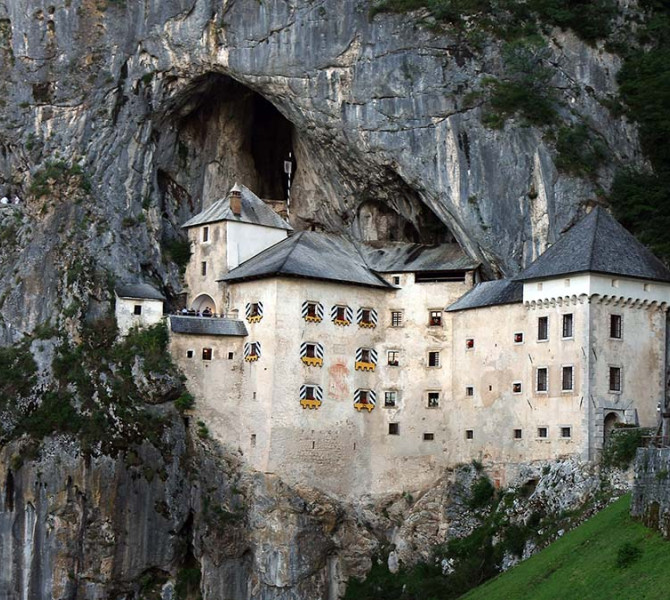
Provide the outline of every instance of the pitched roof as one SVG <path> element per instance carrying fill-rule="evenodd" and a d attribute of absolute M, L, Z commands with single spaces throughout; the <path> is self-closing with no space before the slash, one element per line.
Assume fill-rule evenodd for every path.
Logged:
<path fill-rule="evenodd" d="M 471 270 L 477 267 L 479 263 L 469 258 L 457 243 L 430 246 L 426 245 L 395 242 L 391 243 L 386 243 L 380 244 L 375 243 L 361 244 L 360 246 L 368 264 L 371 268 L 380 273 L 401 272 L 411 272 Z"/>
<path fill-rule="evenodd" d="M 527 268 L 513 279 L 520 281 L 541 279 L 582 272 L 591 272 L 670 282 L 670 272 L 667 267 L 621 225 L 604 208 L 596 207 L 593 211 L 575 225 L 562 236 Z"/>
<path fill-rule="evenodd" d="M 116 286 L 115 291 L 118 297 L 121 298 L 140 299 L 165 300 L 164 296 L 155 288 L 151 285 L 146 283 L 129 283 L 125 284 L 120 284 Z"/>
<path fill-rule="evenodd" d="M 358 248 L 349 240 L 338 235 L 304 231 L 287 238 L 246 261 L 222 277 L 219 281 L 238 281 L 265 278 L 271 276 L 284 276 L 326 280 L 380 288 L 394 288 L 370 269 Z"/>
<path fill-rule="evenodd" d="M 291 226 L 287 223 L 270 207 L 266 203 L 244 186 L 236 184 L 228 194 L 215 202 L 208 208 L 199 213 L 183 224 L 181 228 L 186 228 L 223 221 L 233 221 L 260 225 L 287 230 L 292 230 Z M 236 186 L 241 192 L 241 215 L 234 215 L 230 207 L 230 194 Z"/>
<path fill-rule="evenodd" d="M 170 320 L 171 332 L 183 334 L 204 335 L 227 336 L 247 336 L 248 334 L 245 323 L 239 320 L 209 317 L 201 317 L 179 316 L 171 315 Z"/>
<path fill-rule="evenodd" d="M 445 309 L 450 312 L 507 304 L 521 303 L 523 298 L 523 283 L 518 281 L 507 279 L 503 279 L 479 283 L 470 290 L 458 300 Z"/>

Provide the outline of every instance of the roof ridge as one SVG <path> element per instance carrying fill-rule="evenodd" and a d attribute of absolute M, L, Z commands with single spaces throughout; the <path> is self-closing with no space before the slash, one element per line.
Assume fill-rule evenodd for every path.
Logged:
<path fill-rule="evenodd" d="M 289 258 L 295 250 L 298 243 L 296 240 L 277 269 L 277 272 L 281 272 L 287 262 Z M 297 240 L 298 238 L 302 238 L 302 234 L 305 234 L 303 230 L 292 236 L 285 238 L 288 239 Z"/>
<path fill-rule="evenodd" d="M 597 236 L 597 232 L 600 218 L 601 210 L 599 206 L 596 206 L 594 210 L 595 214 L 595 221 L 594 225 L 592 229 L 592 237 L 589 250 L 588 258 L 588 267 L 591 268 L 593 264 L 594 260 L 593 256 L 594 254 Z"/>

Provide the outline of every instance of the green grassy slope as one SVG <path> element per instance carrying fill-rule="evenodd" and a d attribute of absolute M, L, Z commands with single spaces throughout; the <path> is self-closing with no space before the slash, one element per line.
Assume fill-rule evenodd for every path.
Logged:
<path fill-rule="evenodd" d="M 667 600 L 670 596 L 670 541 L 663 540 L 661 536 L 631 519 L 629 515 L 630 496 L 627 495 L 525 562 L 463 596 L 461 600 L 586 600 L 590 599 L 607 600 Z M 617 563 L 636 552 L 631 546 L 642 552 L 625 567 Z"/>

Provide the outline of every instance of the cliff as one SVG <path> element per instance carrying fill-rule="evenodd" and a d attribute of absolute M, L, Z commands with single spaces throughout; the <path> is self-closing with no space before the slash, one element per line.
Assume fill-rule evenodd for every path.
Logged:
<path fill-rule="evenodd" d="M 18 208 L 1 207 L 2 241 L 0 304 L 6 343 L 65 310 L 79 319 L 109 299 L 100 291 L 77 294 L 76 283 L 105 282 L 108 272 L 118 279 L 149 277 L 172 295 L 180 289 L 177 266 L 181 223 L 239 180 L 264 197 L 281 198 L 286 194 L 282 160 L 292 151 L 296 165 L 292 188 L 292 221 L 298 226 L 348 231 L 357 237 L 432 240 L 456 239 L 492 273 L 512 274 L 533 258 L 576 218 L 582 204 L 598 199 L 620 164 L 643 165 L 634 127 L 608 109 L 616 95 L 615 77 L 621 61 L 599 42 L 589 46 L 568 30 L 544 29 L 546 34 L 512 46 L 489 32 L 431 25 L 424 15 L 371 14 L 367 0 L 349 0 L 340 3 L 266 0 L 182 1 L 71 0 L 62 2 L 0 1 L 0 60 L 2 105 L 0 127 L 0 195 L 21 198 Z M 560 125 L 585 127 L 605 159 L 594 171 L 558 169 L 557 131 Z M 543 102 L 552 102 L 546 123 L 531 121 L 490 95 L 493 82 L 531 82 Z"/>

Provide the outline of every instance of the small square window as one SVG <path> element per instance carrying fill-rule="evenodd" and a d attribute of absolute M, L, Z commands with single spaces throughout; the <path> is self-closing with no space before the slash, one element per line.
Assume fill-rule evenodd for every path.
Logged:
<path fill-rule="evenodd" d="M 442 311 L 438 310 L 431 310 L 429 313 L 429 326 L 434 327 L 442 327 Z"/>
<path fill-rule="evenodd" d="M 230 351 L 228 353 L 228 360 L 232 360 L 234 357 L 234 352 Z"/>
<path fill-rule="evenodd" d="M 212 360 L 212 348 L 203 348 L 202 351 L 202 360 L 206 360 L 208 361 Z"/>
<path fill-rule="evenodd" d="M 548 368 L 544 367 L 540 367 L 537 369 L 536 392 L 548 392 Z"/>
<path fill-rule="evenodd" d="M 188 349 L 190 350 L 187 350 L 186 355 L 187 358 L 193 358 L 194 354 L 194 351 L 192 349 Z"/>
<path fill-rule="evenodd" d="M 305 347 L 305 356 L 309 358 L 314 358 L 316 355 L 316 344 L 312 344 L 308 343 Z"/>
<path fill-rule="evenodd" d="M 257 437 L 256 434 L 251 434 L 250 442 L 251 448 L 256 447 L 256 441 Z"/>
<path fill-rule="evenodd" d="M 361 312 L 361 319 L 360 319 L 362 323 L 371 323 L 371 310 L 369 309 L 362 309 Z"/>
<path fill-rule="evenodd" d="M 562 317 L 562 338 L 567 339 L 573 337 L 573 314 L 564 314 Z"/>
<path fill-rule="evenodd" d="M 619 286 L 619 280 L 617 279 L 612 279 L 611 282 L 611 286 L 614 288 L 618 288 Z"/>
<path fill-rule="evenodd" d="M 573 366 L 563 366 L 562 369 L 562 391 L 572 391 L 574 383 L 573 370 Z"/>
<path fill-rule="evenodd" d="M 610 316 L 610 338 L 617 339 L 622 339 L 622 316 L 614 314 Z"/>
<path fill-rule="evenodd" d="M 465 391 L 465 393 L 467 397 L 471 397 L 474 396 L 474 387 L 472 386 L 466 386 Z"/>
<path fill-rule="evenodd" d="M 249 307 L 249 316 L 252 317 L 261 316 L 259 303 L 251 303 Z"/>
<path fill-rule="evenodd" d="M 316 399 L 315 398 L 315 390 L 314 386 L 306 386 L 305 389 L 305 399 L 312 400 Z"/>
<path fill-rule="evenodd" d="M 548 428 L 546 427 L 538 427 L 537 432 L 537 437 L 540 438 L 547 438 L 548 436 Z"/>
<path fill-rule="evenodd" d="M 514 429 L 513 432 L 514 439 L 522 439 L 522 429 Z"/>
<path fill-rule="evenodd" d="M 467 338 L 466 341 L 466 349 L 469 350 L 474 348 L 475 343 L 473 338 Z"/>
<path fill-rule="evenodd" d="M 621 392 L 621 367 L 609 367 L 609 390 L 612 392 Z"/>
<path fill-rule="evenodd" d="M 393 390 L 385 391 L 384 396 L 384 407 L 396 407 L 397 403 L 397 391 Z"/>
<path fill-rule="evenodd" d="M 540 283 L 537 283 L 537 289 L 538 291 L 542 291 L 543 287 L 543 283 L 542 282 L 538 282 Z"/>
<path fill-rule="evenodd" d="M 391 435 L 399 435 L 399 423 L 389 423 L 388 426 L 388 434 Z"/>
<path fill-rule="evenodd" d="M 571 427 L 567 426 L 563 426 L 560 428 L 561 434 L 561 438 L 571 438 Z"/>
<path fill-rule="evenodd" d="M 137 316 L 138 316 L 142 314 L 142 306 L 140 305 L 134 305 L 134 309 L 133 314 Z"/>
<path fill-rule="evenodd" d="M 470 429 L 466 429 L 468 430 L 465 430 L 465 436 L 467 440 L 472 440 L 474 437 L 474 430 Z"/>
<path fill-rule="evenodd" d="M 643 283 L 643 289 L 645 292 L 649 292 L 651 289 L 651 285 L 649 283 L 645 283 L 644 285 Z"/>
<path fill-rule="evenodd" d="M 344 306 L 338 306 L 336 309 L 336 320 L 338 320 L 342 321 L 346 319 L 346 310 Z"/>
<path fill-rule="evenodd" d="M 427 408 L 435 408 L 439 407 L 440 401 L 440 392 L 428 392 L 427 401 Z"/>
<path fill-rule="evenodd" d="M 538 341 L 544 341 L 548 340 L 548 316 L 538 317 L 538 335 L 537 337 Z"/>
<path fill-rule="evenodd" d="M 207 274 L 207 263 L 206 261 L 202 261 L 201 264 L 201 274 L 202 276 L 206 276 Z"/>
<path fill-rule="evenodd" d="M 202 241 L 204 242 L 208 242 L 209 240 L 209 227 L 205 226 L 202 231 Z"/>
<path fill-rule="evenodd" d="M 394 351 L 388 351 L 387 358 L 388 356 L 388 365 L 391 366 L 399 366 L 399 351 L 392 350 Z"/>
<path fill-rule="evenodd" d="M 402 311 L 391 311 L 391 326 L 394 327 L 402 327 L 403 323 L 403 315 Z"/>
<path fill-rule="evenodd" d="M 514 343 L 517 344 L 522 344 L 524 340 L 524 334 L 521 332 L 518 332 L 514 333 Z"/>
<path fill-rule="evenodd" d="M 394 285 L 400 285 L 400 276 L 393 276 L 392 280 Z"/>
<path fill-rule="evenodd" d="M 440 352 L 438 351 L 430 351 L 428 354 L 428 366 L 431 367 L 439 367 L 440 365 Z"/>
<path fill-rule="evenodd" d="M 434 441 L 434 433 L 424 433 L 423 436 L 423 440 L 426 441 Z"/>
<path fill-rule="evenodd" d="M 512 385 L 512 392 L 515 394 L 520 394 L 522 391 L 522 386 L 521 382 L 514 382 Z"/>

